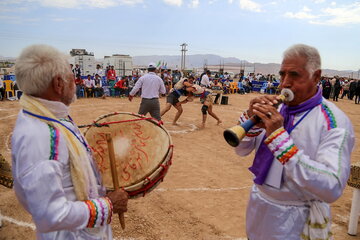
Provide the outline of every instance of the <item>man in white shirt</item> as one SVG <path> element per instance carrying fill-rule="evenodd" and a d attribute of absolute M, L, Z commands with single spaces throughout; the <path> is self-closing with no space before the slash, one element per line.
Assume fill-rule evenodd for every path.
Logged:
<path fill-rule="evenodd" d="M 211 84 L 209 78 L 211 74 L 212 73 L 208 70 L 207 69 L 206 74 L 203 75 L 201 79 L 200 86 L 208 88 L 210 88 Z"/>
<path fill-rule="evenodd" d="M 101 79 L 104 75 L 104 74 L 103 70 L 100 65 L 101 64 L 97 64 L 96 69 L 94 75 L 95 77 L 97 73 L 100 77 Z"/>
<path fill-rule="evenodd" d="M 85 81 L 85 88 L 87 95 L 87 97 L 92 97 L 94 96 L 95 82 L 91 77 L 92 76 L 88 75 L 86 80 Z"/>
<path fill-rule="evenodd" d="M 94 162 L 91 149 L 78 128 L 69 115 L 69 106 L 76 99 L 74 77 L 65 56 L 52 47 L 44 45 L 34 45 L 25 49 L 16 61 L 16 76 L 19 87 L 23 92 L 20 102 L 21 107 L 12 136 L 12 173 L 14 180 L 14 188 L 17 198 L 21 204 L 31 215 L 36 227 L 36 238 L 41 240 L 72 239 L 90 239 L 95 240 L 112 239 L 112 233 L 110 225 L 112 213 L 124 213 L 127 209 L 128 194 L 122 190 L 107 193 Z"/>
<path fill-rule="evenodd" d="M 268 95 L 258 96 L 250 101 L 249 109 L 240 116 L 240 123 L 244 123 L 250 117 L 257 115 L 262 121 L 247 132 L 245 137 L 236 148 L 236 152 L 241 156 L 249 155 L 252 151 L 256 151 L 252 165 L 249 169 L 253 174 L 254 184 L 250 193 L 250 197 L 247 209 L 246 222 L 247 237 L 251 240 L 276 240 L 323 239 L 332 239 L 330 203 L 336 201 L 342 194 L 349 176 L 351 157 L 355 139 L 353 127 L 348 117 L 335 105 L 322 97 L 322 91 L 318 86 L 321 75 L 321 58 L 317 49 L 303 44 L 297 44 L 287 49 L 284 53 L 279 73 L 281 79 L 280 88 L 290 89 L 294 94 L 294 98 L 290 101 L 283 104 L 277 108 L 273 106 L 278 104 L 279 97 Z"/>
<path fill-rule="evenodd" d="M 156 75 L 155 70 L 156 72 L 156 67 L 155 63 L 150 63 L 148 67 L 148 73 L 143 76 L 139 78 L 134 87 L 129 94 L 129 101 L 132 101 L 134 95 L 141 89 L 141 97 L 142 99 L 138 113 L 142 115 L 146 115 L 149 112 L 151 116 L 159 121 L 161 120 L 160 111 L 159 97 L 159 93 L 164 95 L 166 92 L 165 86 L 162 79 Z"/>

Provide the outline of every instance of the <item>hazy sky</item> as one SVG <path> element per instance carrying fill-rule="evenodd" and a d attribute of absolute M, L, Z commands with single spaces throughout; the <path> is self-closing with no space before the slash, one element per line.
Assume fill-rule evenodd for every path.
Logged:
<path fill-rule="evenodd" d="M 335 1 L 325 0 L 182 0 L 0 0 L 0 56 L 16 57 L 23 48 L 31 44 L 43 43 L 51 45 L 67 53 L 73 48 L 83 48 L 95 53 L 96 58 L 117 53 L 135 56 L 144 55 L 180 55 L 180 43 L 188 43 L 188 54 L 215 54 L 225 57 L 235 57 L 253 62 L 267 63 L 271 62 L 280 63 L 283 51 L 292 44 L 303 43 L 315 46 L 320 52 L 323 63 L 322 67 L 340 70 L 358 70 L 360 66 L 360 1 L 342 0 Z"/>

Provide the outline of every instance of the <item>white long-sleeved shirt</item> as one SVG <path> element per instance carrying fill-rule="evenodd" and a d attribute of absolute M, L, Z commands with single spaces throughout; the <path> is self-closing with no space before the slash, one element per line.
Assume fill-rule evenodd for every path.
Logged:
<path fill-rule="evenodd" d="M 352 124 L 346 115 L 332 103 L 323 98 L 323 102 L 311 111 L 289 135 L 286 130 L 274 136 L 267 146 L 273 152 L 274 158 L 272 168 L 283 157 L 291 157 L 282 167 L 282 179 L 280 188 L 273 187 L 266 184 L 270 174 L 263 185 L 254 184 L 251 192 L 247 210 L 246 226 L 248 239 L 257 240 L 298 240 L 309 215 L 309 201 L 319 201 L 326 210 L 330 218 L 330 204 L 340 197 L 346 185 L 350 169 L 350 157 L 354 144 L 355 139 Z M 244 156 L 250 154 L 254 149 L 258 149 L 266 131 L 260 130 L 261 134 L 255 137 L 245 137 L 236 148 L 237 155 Z M 306 113 L 298 113 L 294 119 L 294 125 L 302 116 Z"/>
<path fill-rule="evenodd" d="M 95 81 L 92 79 L 88 80 L 90 79 L 86 79 L 85 82 L 85 87 L 90 88 L 95 87 Z"/>
<path fill-rule="evenodd" d="M 77 201 L 71 177 L 69 155 L 65 138 L 57 131 L 38 119 L 30 116 L 20 110 L 12 138 L 12 169 L 14 180 L 14 188 L 17 198 L 25 209 L 31 214 L 36 227 L 37 239 L 45 240 L 66 239 L 89 239 L 93 240 L 112 239 L 112 234 L 110 225 L 106 224 L 105 214 L 107 214 L 105 204 L 100 205 L 99 198 L 105 195 L 105 188 L 100 184 L 101 180 L 95 169 L 94 172 L 97 177 L 97 183 L 99 195 L 93 195 L 94 203 L 99 210 L 96 217 L 99 222 L 104 215 L 105 221 L 103 225 L 98 227 L 92 228 L 87 227 L 91 217 L 91 214 L 87 205 L 84 201 Z M 51 110 L 54 114 L 62 123 L 75 132 L 78 137 L 82 136 L 78 128 L 67 118 L 68 114 L 68 107 L 60 102 L 49 101 L 38 99 L 44 105 Z M 93 161 L 91 153 L 88 152 L 89 161 Z"/>
<path fill-rule="evenodd" d="M 201 80 L 200 84 L 206 87 L 210 87 L 211 85 L 209 78 L 207 75 L 208 74 L 204 74 L 201 79 Z"/>
<path fill-rule="evenodd" d="M 104 72 L 103 69 L 99 68 L 101 69 L 96 69 L 94 75 L 94 77 L 97 73 L 100 77 L 102 77 L 104 76 Z"/>
<path fill-rule="evenodd" d="M 165 94 L 166 92 L 165 86 L 162 79 L 153 72 L 150 72 L 139 78 L 134 87 L 130 93 L 131 96 L 134 96 L 141 88 L 141 97 L 144 98 L 148 99 L 157 98 L 159 97 L 159 93 L 161 94 Z"/>

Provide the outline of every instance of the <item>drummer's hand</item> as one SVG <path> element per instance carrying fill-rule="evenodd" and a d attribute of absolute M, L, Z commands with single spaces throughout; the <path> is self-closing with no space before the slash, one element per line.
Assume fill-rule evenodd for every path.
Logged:
<path fill-rule="evenodd" d="M 129 95 L 128 98 L 129 101 L 131 102 L 133 98 L 133 96 Z"/>
<path fill-rule="evenodd" d="M 106 195 L 111 201 L 113 205 L 113 212 L 115 213 L 119 213 L 126 212 L 127 210 L 128 197 L 128 193 L 121 189 L 117 189 L 116 191 L 110 192 Z"/>
<path fill-rule="evenodd" d="M 267 104 L 260 104 L 258 103 L 253 105 L 253 113 L 262 119 L 262 123 L 258 124 L 260 126 L 266 129 L 266 136 L 268 136 L 273 132 L 283 126 L 284 121 L 283 117 L 277 110 L 273 105 Z"/>

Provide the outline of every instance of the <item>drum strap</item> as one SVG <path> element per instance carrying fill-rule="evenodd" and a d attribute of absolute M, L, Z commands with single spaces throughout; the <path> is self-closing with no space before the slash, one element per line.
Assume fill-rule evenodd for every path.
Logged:
<path fill-rule="evenodd" d="M 111 124 L 123 123 L 127 122 L 131 122 L 145 120 L 153 120 L 157 122 L 159 126 L 162 125 L 162 121 L 158 121 L 157 119 L 150 117 L 145 118 L 132 119 L 117 121 L 109 122 L 99 123 L 95 122 L 91 124 L 83 125 L 79 125 L 78 128 L 91 127 L 91 126 L 100 127 L 106 127 Z"/>
<path fill-rule="evenodd" d="M 30 115 L 34 117 L 48 121 L 55 122 L 61 125 L 71 132 L 85 147 L 88 150 L 86 151 L 90 151 L 90 149 L 88 145 L 84 139 L 82 138 L 84 137 L 79 138 L 77 134 L 71 129 L 65 125 L 60 121 L 59 120 L 47 117 L 38 115 L 30 112 L 24 109 L 23 108 L 23 112 L 26 114 Z M 68 116 L 71 121 L 72 123 L 72 120 L 70 116 Z"/>

